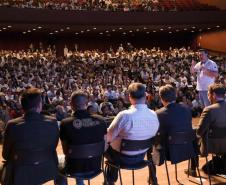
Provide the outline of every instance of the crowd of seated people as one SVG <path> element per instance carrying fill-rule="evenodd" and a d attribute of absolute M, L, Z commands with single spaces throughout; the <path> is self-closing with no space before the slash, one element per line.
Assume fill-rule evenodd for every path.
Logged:
<path fill-rule="evenodd" d="M 71 112 L 69 102 L 69 98 L 72 92 L 80 89 L 86 91 L 89 95 L 89 112 L 101 114 L 109 120 L 119 112 L 129 107 L 129 103 L 127 87 L 131 82 L 141 82 L 146 85 L 148 94 L 147 99 L 148 105 L 151 109 L 156 110 L 162 106 L 158 93 L 159 87 L 165 84 L 171 84 L 177 88 L 177 101 L 185 104 L 191 108 L 193 112 L 193 116 L 198 116 L 202 110 L 196 90 L 196 77 L 190 74 L 189 70 L 192 59 L 197 60 L 197 53 L 189 48 L 162 50 L 160 48 L 144 49 L 128 48 L 120 46 L 116 51 L 111 49 L 105 52 L 101 52 L 97 50 L 77 51 L 69 51 L 65 53 L 65 57 L 57 57 L 54 47 L 50 47 L 46 50 L 40 49 L 31 49 L 27 51 L 12 51 L 4 50 L 0 51 L 0 115 L 1 125 L 6 124 L 8 120 L 15 118 L 23 114 L 19 101 L 20 92 L 24 89 L 30 87 L 39 87 L 42 91 L 42 97 L 44 108 L 44 113 L 49 114 L 55 114 L 59 122 Z M 226 68 L 225 63 L 225 58 L 214 58 L 219 67 L 219 76 L 218 81 L 225 84 L 224 76 Z"/>
<path fill-rule="evenodd" d="M 16 0 L 12 1 L 4 0 L 0 2 L 0 6 L 5 7 L 28 8 L 45 9 L 66 10 L 75 10 L 79 11 L 82 10 L 105 11 L 162 11 L 172 11 L 195 10 L 214 10 L 218 8 L 204 4 L 200 4 L 198 1 L 176 0 L 172 1 L 162 0 L 141 0 L 131 1 L 125 0 L 121 1 L 117 0 L 96 0 L 92 1 L 80 0 L 56 0 L 52 1 L 46 0 Z"/>

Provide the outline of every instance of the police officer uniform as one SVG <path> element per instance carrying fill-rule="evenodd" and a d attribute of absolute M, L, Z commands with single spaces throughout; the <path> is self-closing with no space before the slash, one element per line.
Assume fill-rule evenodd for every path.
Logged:
<path fill-rule="evenodd" d="M 76 110 L 72 116 L 61 121 L 60 130 L 60 138 L 64 144 L 65 142 L 67 146 L 68 145 L 76 145 L 89 144 L 99 142 L 103 140 L 107 132 L 107 128 L 103 118 L 101 116 L 97 115 L 91 115 L 85 110 Z M 65 171 L 70 174 L 76 173 L 80 173 L 88 171 L 94 171 L 99 168 L 101 157 L 95 157 L 88 160 L 86 159 L 71 159 L 66 156 L 65 159 Z"/>

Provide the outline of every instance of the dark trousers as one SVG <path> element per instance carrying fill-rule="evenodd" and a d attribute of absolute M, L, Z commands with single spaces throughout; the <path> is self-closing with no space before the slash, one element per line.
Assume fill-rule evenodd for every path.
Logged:
<path fill-rule="evenodd" d="M 116 166 L 120 165 L 121 163 L 126 164 L 128 165 L 137 163 L 143 160 L 145 155 L 145 153 L 140 154 L 131 156 L 123 154 L 119 154 L 121 153 L 113 149 L 112 148 L 110 145 L 109 147 L 105 153 L 105 157 L 108 161 L 110 163 L 114 164 Z M 106 169 L 106 178 L 108 182 L 116 182 L 118 178 L 118 169 L 111 166 L 107 166 Z"/>
<path fill-rule="evenodd" d="M 157 185 L 158 183 L 156 175 L 156 167 L 153 162 L 152 156 L 152 148 L 148 150 L 147 155 L 147 159 L 150 161 L 152 161 L 150 164 L 152 166 L 148 166 L 149 170 L 149 176 L 148 180 L 150 184 Z"/>

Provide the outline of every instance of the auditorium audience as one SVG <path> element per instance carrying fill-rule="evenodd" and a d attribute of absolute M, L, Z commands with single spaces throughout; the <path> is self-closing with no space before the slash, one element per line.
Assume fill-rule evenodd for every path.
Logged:
<path fill-rule="evenodd" d="M 10 119 L 20 116 L 22 113 L 18 98 L 22 90 L 32 86 L 40 88 L 42 92 L 43 112 L 50 114 L 55 114 L 59 120 L 64 117 L 63 112 L 71 113 L 71 110 L 68 97 L 75 90 L 85 90 L 90 96 L 90 100 L 89 105 L 92 105 L 95 113 L 101 113 L 103 102 L 107 102 L 110 106 L 111 116 L 116 115 L 119 111 L 129 107 L 130 103 L 128 97 L 127 86 L 134 81 L 137 81 L 146 84 L 147 92 L 147 100 L 148 106 L 154 110 L 162 107 L 158 94 L 159 86 L 166 84 L 171 84 L 177 88 L 177 101 L 186 104 L 192 109 L 194 116 L 200 114 L 200 105 L 195 88 L 196 85 L 195 76 L 190 74 L 189 69 L 191 60 L 197 58 L 197 52 L 193 51 L 189 48 L 162 50 L 158 48 L 147 49 L 137 49 L 132 46 L 123 48 L 122 44 L 116 51 L 112 50 L 111 51 L 101 52 L 96 50 L 88 51 L 69 51 L 72 55 L 65 57 L 57 57 L 55 47 L 49 47 L 45 50 L 42 48 L 37 49 L 33 47 L 33 52 L 30 50 L 14 51 L 0 50 L 0 74 L 1 120 L 5 123 Z M 218 58 L 214 59 L 217 63 L 219 67 L 219 77 L 218 81 L 225 85 L 224 74 L 225 76 L 225 58 Z"/>
<path fill-rule="evenodd" d="M 92 1 L 82 0 L 51 0 L 53 1 L 47 0 L 16 0 L 12 1 L 8 0 L 2 0 L 0 3 L 0 7 L 26 8 L 44 9 L 57 10 L 69 10 L 82 11 L 86 10 L 91 11 L 89 10 L 96 11 L 122 11 L 126 12 L 131 11 L 151 11 L 155 12 L 160 11 L 181 11 L 190 9 L 191 10 L 216 10 L 216 7 L 205 4 L 201 4 L 196 1 L 191 1 L 188 3 L 184 0 L 183 2 L 171 1 L 167 2 L 155 0 L 144 0 L 130 1 L 122 0 L 124 1 L 108 0 L 102 0 L 98 1 L 96 0 Z"/>
<path fill-rule="evenodd" d="M 105 122 L 109 126 L 116 115 L 127 109 L 131 106 L 131 92 L 127 87 L 135 82 L 141 82 L 146 89 L 146 103 L 149 109 L 156 110 L 164 106 L 161 95 L 158 94 L 161 86 L 173 87 L 178 97 L 169 104 L 170 106 L 176 102 L 191 110 L 194 117 L 200 115 L 202 111 L 199 98 L 195 89 L 196 85 L 195 76 L 191 74 L 189 69 L 192 60 L 198 61 L 198 53 L 188 48 L 169 48 L 169 50 L 161 50 L 160 48 L 144 49 L 139 49 L 135 48 L 130 44 L 129 48 L 121 46 L 116 50 L 102 52 L 95 50 L 80 51 L 77 49 L 73 51 L 69 49 L 66 57 L 58 57 L 54 46 L 50 46 L 45 50 L 42 45 L 38 50 L 32 45 L 29 50 L 14 51 L 4 50 L 0 50 L 0 128 L 1 136 L 9 120 L 19 117 L 24 113 L 19 100 L 22 91 L 35 87 L 40 88 L 40 95 L 43 105 L 42 110 L 42 114 L 53 115 L 58 122 L 63 120 L 70 115 L 75 109 L 70 102 L 70 97 L 72 92 L 80 90 L 87 94 L 87 109 L 86 113 L 93 116 L 102 115 Z M 215 80 L 225 87 L 226 58 L 219 57 L 214 58 L 219 67 L 219 77 Z M 117 178 L 114 174 L 108 180 L 113 183 Z M 162 113 L 158 110 L 158 117 Z M 62 134 L 61 139 L 65 139 Z M 83 179 L 80 179 L 81 184 Z"/>

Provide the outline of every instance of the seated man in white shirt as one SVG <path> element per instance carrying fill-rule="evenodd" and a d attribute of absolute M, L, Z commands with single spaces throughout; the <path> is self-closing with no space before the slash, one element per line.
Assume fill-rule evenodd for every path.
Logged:
<path fill-rule="evenodd" d="M 146 104 L 146 90 L 144 85 L 140 83 L 131 83 L 128 89 L 129 95 L 129 99 L 132 105 L 130 109 L 119 112 L 112 122 L 108 129 L 107 138 L 110 145 L 106 153 L 105 157 L 112 163 L 116 165 L 121 161 L 127 163 L 127 164 L 136 163 L 144 159 L 145 153 L 147 150 L 128 152 L 122 152 L 122 155 L 119 154 L 121 142 L 122 139 L 135 140 L 145 140 L 154 137 L 156 134 L 159 126 L 159 122 L 156 113 L 148 108 Z M 105 184 L 109 185 L 113 185 L 117 181 L 118 175 L 118 170 L 109 166 L 107 170 L 106 177 L 107 181 Z"/>

